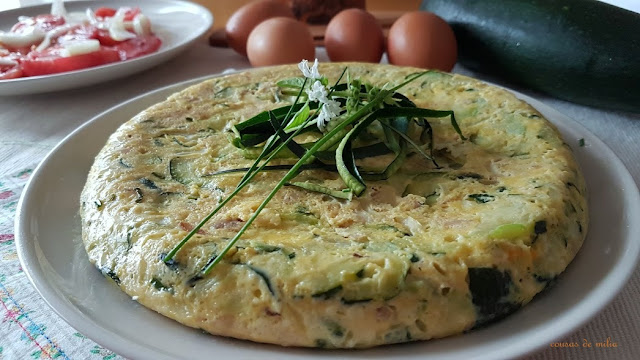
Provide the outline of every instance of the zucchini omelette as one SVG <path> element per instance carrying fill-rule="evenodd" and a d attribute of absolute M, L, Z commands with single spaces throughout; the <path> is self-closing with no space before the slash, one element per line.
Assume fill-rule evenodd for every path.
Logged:
<path fill-rule="evenodd" d="M 114 133 L 97 156 L 81 196 L 82 236 L 89 258 L 101 272 L 141 304 L 183 324 L 218 335 L 288 346 L 358 348 L 456 335 L 499 319 L 528 303 L 566 268 L 582 245 L 587 231 L 588 219 L 585 182 L 570 149 L 553 125 L 532 107 L 502 89 L 463 76 L 431 71 L 396 91 L 420 108 L 454 111 L 460 132 L 449 117 L 427 117 L 433 139 L 423 150 L 433 156 L 432 162 L 418 151 L 411 152 L 389 178 L 366 180 L 366 191 L 348 200 L 298 186 L 283 186 L 228 251 L 222 251 L 247 222 L 287 171 L 261 171 L 202 227 L 195 226 L 234 191 L 261 149 L 234 144 L 236 125 L 270 109 L 291 105 L 296 100 L 275 82 L 301 76 L 297 66 L 287 65 L 253 70 L 214 78 L 175 94 L 131 118 Z M 382 88 L 385 83 L 398 84 L 420 70 L 389 65 L 321 63 L 320 70 L 332 86 L 347 66 L 350 78 Z M 294 181 L 338 191 L 345 186 L 336 170 L 308 168 L 299 171 Z M 394 157 L 393 153 L 372 151 L 355 159 L 359 169 L 384 169 Z M 282 150 L 269 164 L 285 168 L 298 158 Z M 170 259 L 166 255 L 192 231 L 193 235 Z M 302 144 L 314 133 L 303 133 L 296 138 Z M 374 126 L 360 141 L 382 129 Z M 216 259 L 218 265 L 203 272 Z"/>

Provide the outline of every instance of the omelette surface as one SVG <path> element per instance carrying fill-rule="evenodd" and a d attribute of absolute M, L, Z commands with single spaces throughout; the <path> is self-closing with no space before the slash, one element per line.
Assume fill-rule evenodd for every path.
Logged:
<path fill-rule="evenodd" d="M 581 247 L 587 231 L 588 220 L 585 183 L 573 155 L 555 128 L 534 109 L 506 91 L 463 76 L 433 72 L 398 90 L 421 107 L 453 111 L 467 141 L 456 134 L 448 118 L 428 119 L 434 131 L 434 154 L 440 168 L 418 156 L 409 157 L 399 172 L 386 181 L 368 181 L 365 194 L 347 201 L 293 187 L 283 187 L 220 263 L 205 277 L 200 272 L 221 251 L 282 177 L 283 172 L 262 172 L 187 243 L 168 264 L 162 258 L 235 188 L 243 173 L 212 175 L 217 171 L 251 166 L 251 158 L 228 141 L 229 127 L 266 110 L 288 105 L 274 82 L 301 74 L 295 65 L 259 69 L 215 78 L 181 91 L 124 123 L 110 138 L 96 158 L 81 196 L 82 237 L 91 262 L 139 303 L 181 323 L 213 334 L 288 346 L 357 348 L 455 335 L 506 316 L 529 302 L 564 270 Z M 347 65 L 352 76 L 377 85 L 396 84 L 419 69 L 367 64 L 321 64 L 320 72 L 334 82 Z M 295 181 L 315 181 L 339 189 L 342 181 L 333 172 L 312 169 L 299 174 Z M 372 168 L 384 158 L 367 158 Z M 279 158 L 276 163 L 292 163 Z"/>

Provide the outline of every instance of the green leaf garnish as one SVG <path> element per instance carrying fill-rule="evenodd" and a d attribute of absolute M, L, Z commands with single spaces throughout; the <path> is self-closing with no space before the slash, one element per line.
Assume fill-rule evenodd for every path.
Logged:
<path fill-rule="evenodd" d="M 300 89 L 304 87 L 306 83 L 307 78 L 303 77 L 295 77 L 297 78 L 292 78 L 281 80 L 276 83 L 278 87 L 285 88 L 287 87 Z"/>
<path fill-rule="evenodd" d="M 292 120 L 285 128 L 285 130 L 290 130 L 294 128 L 303 124 L 305 120 L 309 117 L 310 113 L 310 109 L 309 104 L 307 101 L 302 108 L 295 114 Z"/>

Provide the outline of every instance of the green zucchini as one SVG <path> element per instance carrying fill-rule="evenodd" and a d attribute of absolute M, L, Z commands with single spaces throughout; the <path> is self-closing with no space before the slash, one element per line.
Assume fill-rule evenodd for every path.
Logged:
<path fill-rule="evenodd" d="M 472 297 L 472 301 L 476 308 L 477 316 L 478 316 L 475 327 L 480 327 L 503 318 L 518 309 L 521 305 L 508 299 L 513 287 L 510 272 L 503 272 L 494 268 L 468 268 L 469 290 Z"/>
<path fill-rule="evenodd" d="M 195 160 L 197 160 L 193 158 L 181 157 L 175 157 L 170 160 L 169 165 L 169 172 L 172 179 L 176 181 L 185 185 L 188 185 L 192 183 L 201 184 L 204 182 L 202 178 L 197 175 L 194 170 L 195 166 Z"/>
<path fill-rule="evenodd" d="M 589 0 L 423 0 L 420 9 L 434 13 L 449 22 L 456 36 L 460 63 L 469 69 L 486 72 L 565 100 L 587 105 L 640 113 L 640 14 L 597 1 Z"/>
<path fill-rule="evenodd" d="M 253 266 L 248 264 L 244 264 L 255 273 L 264 281 L 267 288 L 271 294 L 271 295 L 275 296 L 276 294 L 272 284 L 270 278 L 264 271 Z"/>
<path fill-rule="evenodd" d="M 467 199 L 475 200 L 478 203 L 483 204 L 495 200 L 495 196 L 488 194 L 484 193 L 480 193 L 478 194 L 471 194 L 467 196 Z"/>

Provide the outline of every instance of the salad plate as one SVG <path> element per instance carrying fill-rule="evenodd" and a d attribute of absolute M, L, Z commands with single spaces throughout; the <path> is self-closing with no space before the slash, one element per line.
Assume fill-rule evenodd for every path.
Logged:
<path fill-rule="evenodd" d="M 83 12 L 88 8 L 96 9 L 103 6 L 115 8 L 122 7 L 139 7 L 143 13 L 150 19 L 153 32 L 162 40 L 162 44 L 158 51 L 138 58 L 69 72 L 41 76 L 25 77 L 7 80 L 0 80 L 0 96 L 21 95 L 50 92 L 75 88 L 96 84 L 128 76 L 151 68 L 175 57 L 208 32 L 213 23 L 213 17 L 207 8 L 194 3 L 178 0 L 150 0 L 142 2 L 133 2 L 129 0 L 101 0 L 97 1 L 75 1 L 65 2 L 65 7 L 68 12 Z M 0 30 L 7 31 L 17 22 L 19 16 L 33 16 L 50 13 L 51 5 L 47 4 L 16 9 L 0 12 Z"/>
<path fill-rule="evenodd" d="M 170 95 L 205 79 L 199 78 L 167 87 L 145 94 L 114 107 L 93 118 L 70 134 L 52 150 L 33 173 L 21 197 L 16 218 L 16 244 L 23 269 L 41 296 L 60 316 L 78 331 L 109 349 L 127 358 L 144 359 L 191 359 L 211 356 L 264 359 L 383 358 L 406 359 L 502 359 L 518 357 L 552 344 L 581 326 L 603 309 L 619 292 L 632 274 L 640 253 L 640 244 L 635 238 L 640 231 L 640 195 L 633 179 L 622 163 L 604 143 L 578 123 L 542 103 L 522 94 L 515 94 L 533 106 L 558 127 L 568 145 L 572 147 L 586 178 L 591 211 L 589 233 L 580 252 L 553 286 L 537 296 L 533 301 L 504 320 L 462 335 L 441 339 L 360 350 L 334 350 L 287 348 L 213 336 L 181 325 L 142 306 L 128 296 L 89 263 L 81 238 L 81 226 L 79 214 L 79 198 L 95 156 L 118 126 L 149 106 L 165 99 Z"/>

